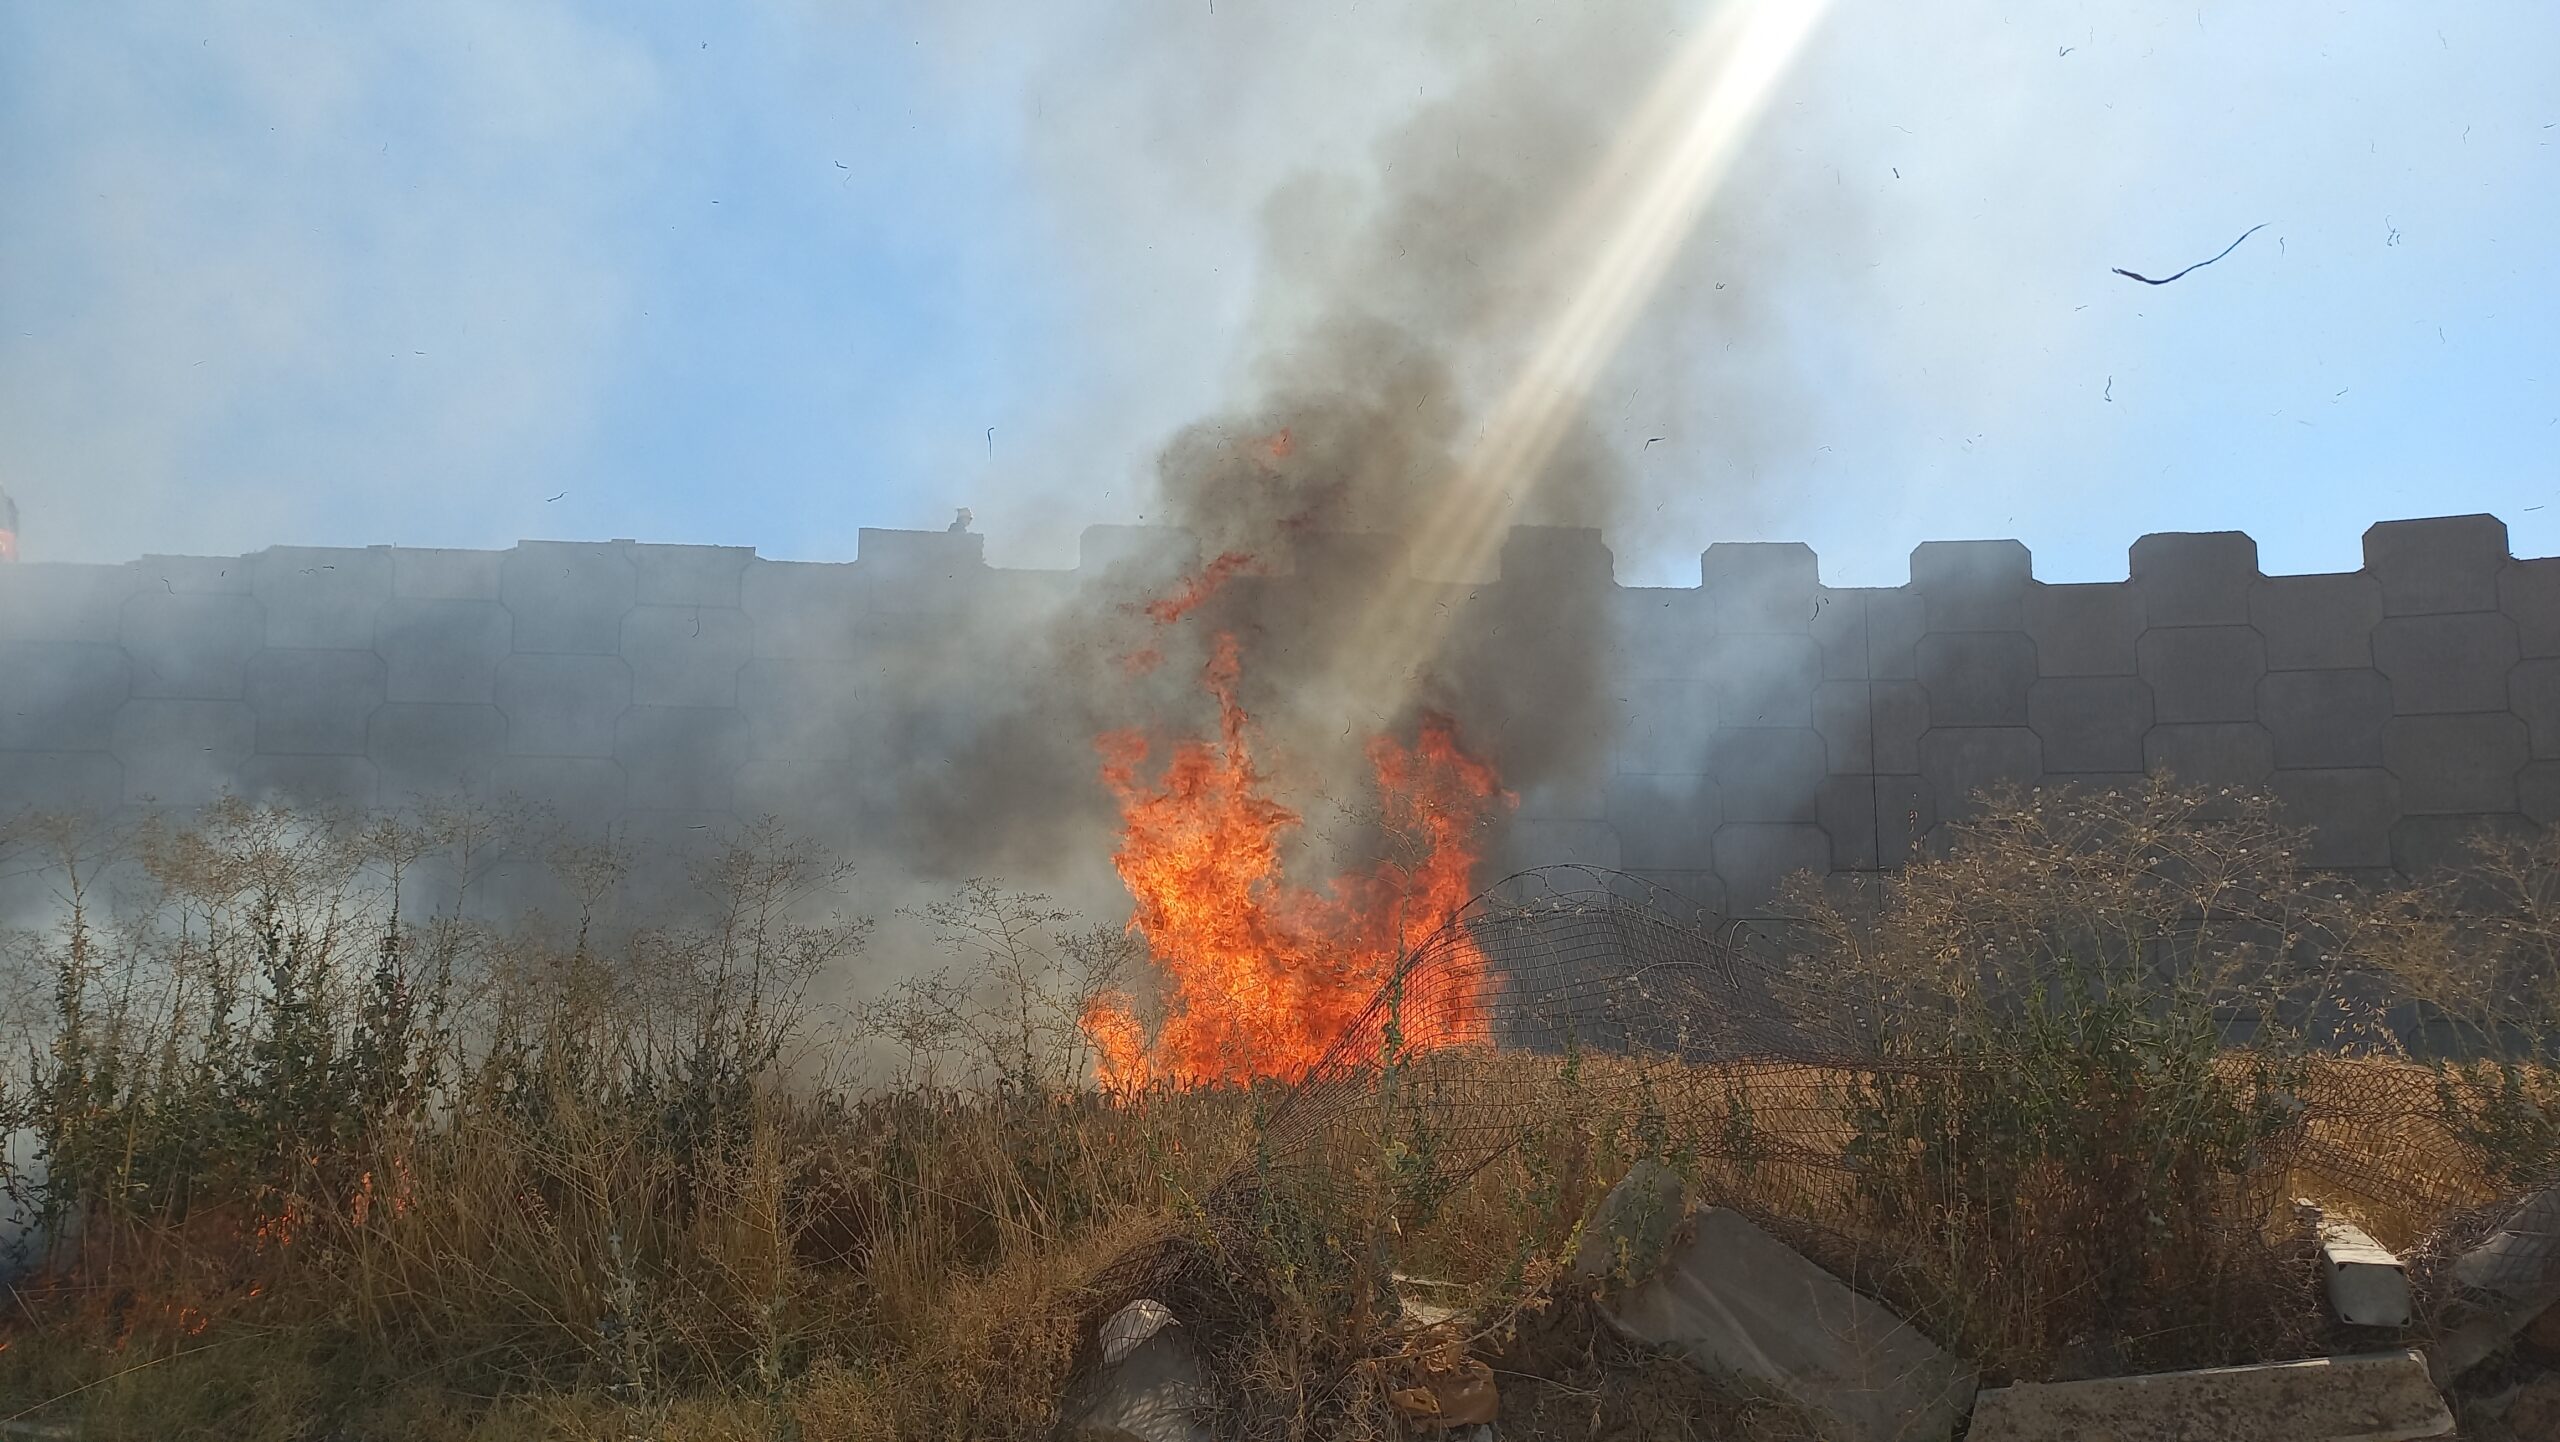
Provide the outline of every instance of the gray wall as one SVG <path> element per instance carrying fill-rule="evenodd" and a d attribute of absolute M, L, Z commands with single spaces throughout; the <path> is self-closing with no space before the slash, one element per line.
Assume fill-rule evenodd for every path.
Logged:
<path fill-rule="evenodd" d="M 2266 577 L 2243 533 L 2152 535 L 2133 545 L 2125 583 L 2042 584 L 2016 541 L 1926 543 L 1900 588 L 1825 588 L 1803 545 L 1711 546 L 1697 588 L 1619 588 L 1596 534 L 1522 530 L 1495 585 L 1451 590 L 1479 607 L 1597 593 L 1614 621 L 1613 732 L 1593 783 L 1536 788 L 1510 831 L 1510 859 L 1618 865 L 1747 912 L 1786 871 L 1888 867 L 1990 781 L 2111 783 L 2162 770 L 2204 784 L 2271 787 L 2314 831 L 2315 860 L 2342 869 L 2416 868 L 2448 856 L 2471 829 L 2560 819 L 2560 559 L 2514 560 L 2501 521 L 2473 516 L 2374 525 L 2355 573 Z M 377 806 L 455 788 L 526 795 L 577 817 L 678 834 L 764 813 L 843 826 L 894 793 L 850 758 L 889 752 L 927 766 L 945 729 L 931 708 L 968 705 L 965 683 L 914 696 L 915 659 L 1064 601 L 1147 534 L 1096 527 L 1076 573 L 991 570 L 977 535 L 866 530 L 852 564 L 777 563 L 736 548 L 528 541 L 507 552 L 278 548 L 238 558 L 149 557 L 123 566 L 0 566 L 0 809 L 193 806 L 220 792 Z"/>

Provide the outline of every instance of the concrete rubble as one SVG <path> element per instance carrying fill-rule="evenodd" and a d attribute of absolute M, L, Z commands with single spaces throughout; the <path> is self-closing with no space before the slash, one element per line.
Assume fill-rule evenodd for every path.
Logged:
<path fill-rule="evenodd" d="M 1671 1350 L 1703 1369 L 1775 1391 L 1824 1416 L 1842 1442 L 1945 1442 L 1973 1399 L 1974 1372 L 1881 1305 L 1863 1297 L 1732 1210 L 1710 1207 L 1698 1213 L 1688 1238 L 1675 1246 L 1664 1269 L 1602 1303 L 1603 1316 L 1630 1339 Z"/>
<path fill-rule="evenodd" d="M 1068 1399 L 1059 1436 L 1067 1442 L 1216 1442 L 1216 1434 L 1199 1419 L 1211 1399 L 1206 1374 L 1178 1319 L 1160 1302 L 1141 1298 L 1117 1312 L 1099 1327 L 1100 1367 Z"/>
<path fill-rule="evenodd" d="M 2455 1420 L 2429 1376 L 2425 1356 L 2413 1350 L 2051 1384 L 2024 1383 L 1983 1392 L 1977 1401 L 1967 1442 L 2041 1442 L 2061 1438 L 2135 1442 L 2399 1442 L 2451 1435 Z"/>

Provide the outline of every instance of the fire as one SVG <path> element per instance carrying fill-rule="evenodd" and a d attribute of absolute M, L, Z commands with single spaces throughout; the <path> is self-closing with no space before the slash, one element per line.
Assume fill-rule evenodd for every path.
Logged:
<path fill-rule="evenodd" d="M 1131 927 L 1144 937 L 1163 974 L 1165 1017 L 1150 1044 L 1127 997 L 1107 995 L 1084 1018 L 1106 1085 L 1124 1088 L 1160 1079 L 1184 1084 L 1304 1075 L 1384 984 L 1404 946 L 1440 928 L 1470 900 L 1480 827 L 1495 806 L 1509 802 L 1491 765 L 1466 752 L 1449 717 L 1427 715 L 1412 746 L 1381 736 L 1367 747 L 1385 830 L 1417 854 L 1410 862 L 1387 861 L 1314 890 L 1284 877 L 1284 840 L 1302 817 L 1278 799 L 1254 755 L 1254 726 L 1236 696 L 1242 666 L 1235 638 L 1218 634 L 1203 679 L 1219 710 L 1218 736 L 1177 742 L 1152 782 L 1143 775 L 1152 744 L 1135 730 L 1098 737 L 1102 778 L 1119 803 L 1123 831 L 1113 862 L 1135 903 Z M 1427 1048 L 1485 1041 L 1481 1002 L 1494 983 L 1482 952 L 1467 941 L 1450 958 L 1451 972 L 1398 1018 L 1404 1044 Z"/>

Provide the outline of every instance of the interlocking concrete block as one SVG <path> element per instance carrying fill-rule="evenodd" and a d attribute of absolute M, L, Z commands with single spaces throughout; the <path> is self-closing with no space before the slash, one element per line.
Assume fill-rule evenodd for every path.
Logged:
<path fill-rule="evenodd" d="M 2153 708 L 2149 686 L 2137 677 L 2125 676 L 2046 677 L 2035 682 L 2029 694 L 2028 720 L 2041 742 L 2043 766 L 2053 772 L 2136 772 L 2144 766 L 2144 737 L 2153 723 Z"/>
<path fill-rule="evenodd" d="M 105 751 L 79 753 L 0 750 L 0 821 L 28 811 L 95 817 L 113 812 L 123 805 L 124 787 L 121 763 Z"/>
<path fill-rule="evenodd" d="M 2380 584 L 2370 575 L 2358 572 L 2270 577 L 2258 583 L 2250 594 L 2249 619 L 2265 640 L 2268 666 L 2274 670 L 2351 668 L 2371 665 L 2371 633 L 2384 618 Z"/>
<path fill-rule="evenodd" d="M 1705 679 L 1709 660 L 1708 647 L 1715 631 L 1702 594 L 1695 589 L 1621 587 L 1610 593 L 1610 646 L 1619 676 L 1646 679 Z"/>
<path fill-rule="evenodd" d="M 425 601 L 496 601 L 500 597 L 500 567 L 510 552 L 429 548 L 392 547 L 393 589 L 396 598 Z"/>
<path fill-rule="evenodd" d="M 1921 839 L 1936 825 L 1935 810 L 1923 782 L 1918 776 L 1844 775 L 1826 778 L 1817 802 L 1818 822 L 1831 839 L 1833 867 L 1840 870 L 1870 870 L 1901 865 L 1909 859 Z"/>
<path fill-rule="evenodd" d="M 517 654 L 500 665 L 495 687 L 496 704 L 507 720 L 506 750 L 509 754 L 602 757 L 614 754 L 618 724 L 633 698 L 632 670 L 620 657 L 561 654 Z"/>
<path fill-rule="evenodd" d="M 2519 808 L 2531 821 L 2544 826 L 2560 825 L 2560 759 L 2531 762 L 2518 773 Z"/>
<path fill-rule="evenodd" d="M 1090 579 L 1107 579 L 1150 590 L 1197 568 L 1203 561 L 1199 539 L 1185 528 L 1165 526 L 1091 525 L 1080 532 L 1078 570 Z"/>
<path fill-rule="evenodd" d="M 1626 697 L 1620 733 L 1618 768 L 1622 772 L 1640 774 L 1687 774 L 1705 770 L 1705 746 L 1717 723 L 1717 689 L 1710 681 L 1630 680 L 1621 684 Z"/>
<path fill-rule="evenodd" d="M 2263 641 L 2255 630 L 2246 626 L 2156 628 L 2148 629 L 2138 644 L 2139 673 L 2152 689 L 2157 720 L 2165 723 L 2247 721 L 2255 718 L 2257 687 L 2266 670 Z"/>
<path fill-rule="evenodd" d="M 396 599 L 383 605 L 377 620 L 375 649 L 387 662 L 387 698 L 394 702 L 433 704 L 484 702 L 492 698 L 497 668 L 512 650 L 512 620 L 507 610 L 492 600 Z"/>
<path fill-rule="evenodd" d="M 1537 585 L 1578 585 L 1598 590 L 1614 584 L 1614 559 L 1599 530 L 1594 528 L 1517 525 L 1509 530 L 1500 552 L 1499 577 L 1506 582 L 1526 582 Z"/>
<path fill-rule="evenodd" d="M 2023 544 L 2015 540 L 1927 542 L 1913 549 L 1910 566 L 1910 589 L 1924 599 L 1927 631 L 2018 631 L 2024 623 L 2024 597 L 2033 581 L 2031 555 Z"/>
<path fill-rule="evenodd" d="M 2517 560 L 2500 572 L 2498 588 L 2501 609 L 2517 625 L 2523 655 L 2534 657 L 2560 657 L 2560 557 Z"/>
<path fill-rule="evenodd" d="M 1727 905 L 1735 916 L 1765 915 L 1789 878 L 1802 871 L 1818 877 L 1831 870 L 1831 847 L 1828 835 L 1818 825 L 1784 825 L 1729 823 L 1719 828 L 1715 840 L 1715 869 L 1725 891 Z"/>
<path fill-rule="evenodd" d="M 1701 557 L 1701 587 L 1719 632 L 1807 632 L 1812 624 L 1819 584 L 1817 559 L 1810 547 L 1801 543 L 1719 543 L 1706 548 Z"/>
<path fill-rule="evenodd" d="M 2376 668 L 2391 679 L 2396 711 L 2403 715 L 2498 710 L 2508 705 L 2507 675 L 2520 659 L 2514 622 L 2499 613 L 2471 613 L 2387 618 L 2375 628 L 2372 640 Z"/>
<path fill-rule="evenodd" d="M 1928 603 L 1918 591 L 1907 588 L 1879 588 L 1865 592 L 1866 674 L 1873 679 L 1917 680 L 1917 642 L 1929 630 Z"/>
<path fill-rule="evenodd" d="M 386 700 L 387 666 L 372 650 L 268 649 L 249 662 L 246 697 L 256 717 L 256 750 L 267 754 L 362 755 L 367 747 L 367 725 L 373 708 Z"/>
<path fill-rule="evenodd" d="M 1967 1442 L 2047 1442 L 2051 1439 L 2105 1439 L 2109 1442 L 2202 1442 L 2246 1438 L 2253 1442 L 2393 1442 L 2447 1436 L 2455 1421 L 2432 1381 L 2422 1353 L 2407 1351 L 2047 1384 L 2025 1383 L 1983 1391 L 1976 1400 Z"/>
<path fill-rule="evenodd" d="M 757 756 L 835 761 L 874 754 L 883 729 L 883 701 L 894 692 L 875 670 L 846 663 L 758 658 L 747 663 L 740 671 L 740 708 L 745 717 L 747 752 Z"/>
<path fill-rule="evenodd" d="M 506 719 L 494 704 L 408 703 L 393 701 L 376 708 L 369 722 L 367 754 L 379 774 L 379 798 L 384 804 L 403 805 L 415 798 L 452 798 L 479 794 L 502 750 Z"/>
<path fill-rule="evenodd" d="M 2533 824 L 2517 812 L 2405 815 L 2393 825 L 2391 836 L 2391 863 L 2394 870 L 2408 876 L 2474 871 L 2478 864 L 2477 846 L 2482 842 L 2526 842 L 2535 838 Z"/>
<path fill-rule="evenodd" d="M 2512 714 L 2499 714 L 2402 716 L 2388 723 L 2385 730 L 2385 765 L 2401 780 L 2404 807 L 2411 815 L 2510 812 L 2517 810 L 2516 776 L 2530 756 L 2525 724 Z"/>
<path fill-rule="evenodd" d="M 2038 665 L 2034 643 L 2021 632 L 1931 633 L 1918 644 L 1919 679 L 1927 692 L 1931 723 L 1938 726 L 2022 726 L 2028 723 L 2028 691 L 2037 678 Z"/>
<path fill-rule="evenodd" d="M 741 576 L 756 557 L 752 547 L 648 544 L 630 547 L 629 558 L 635 574 L 637 603 L 642 605 L 737 608 L 741 602 Z"/>
<path fill-rule="evenodd" d="M 1869 674 L 1868 598 L 1873 592 L 1852 588 L 1823 588 L 1816 593 L 1808 632 L 1822 649 L 1825 679 L 1862 679 Z"/>
<path fill-rule="evenodd" d="M 122 641 L 134 664 L 133 683 L 136 696 L 193 699 L 239 699 L 243 693 L 247 659 L 264 646 L 264 615 L 258 601 L 245 594 L 152 594 L 146 591 L 129 599 L 123 611 Z"/>
<path fill-rule="evenodd" d="M 2509 674 L 2508 705 L 2528 726 L 2532 755 L 2537 758 L 2560 757 L 2560 659 L 2537 659 L 2520 662 Z"/>
<path fill-rule="evenodd" d="M 2139 538 L 2128 552 L 2132 586 L 2140 596 L 2145 622 L 2148 627 L 2243 625 L 2250 624 L 2250 594 L 2261 578 L 2255 539 L 2242 532 L 2156 533 Z"/>
<path fill-rule="evenodd" d="M 615 753 L 628 775 L 630 804 L 636 809 L 707 811 L 728 811 L 731 803 L 735 771 L 743 758 L 743 717 L 733 708 L 634 707 L 621 716 Z"/>
<path fill-rule="evenodd" d="M 1624 864 L 1623 851 L 1615 830 L 1605 822 L 1519 817 L 1510 822 L 1499 843 L 1515 870 L 1554 865 L 1583 866 L 1615 870 Z"/>
<path fill-rule="evenodd" d="M 1727 726 L 1802 726 L 1810 724 L 1812 697 L 1822 675 L 1819 646 L 1806 635 L 1722 634 L 1705 639 L 1702 676 L 1711 683 L 1717 698 L 1717 716 Z"/>
<path fill-rule="evenodd" d="M 798 833 L 840 847 L 863 828 L 863 818 L 883 805 L 896 805 L 895 799 L 875 795 L 861 771 L 838 762 L 795 758 L 762 757 L 744 762 L 737 773 L 732 798 L 732 813 L 743 819 L 775 817 Z"/>
<path fill-rule="evenodd" d="M 0 642 L 0 751 L 82 751 L 103 749 L 116 712 L 132 693 L 131 664 L 123 650 L 113 644 L 22 642 Z"/>
<path fill-rule="evenodd" d="M 984 538 L 976 533 L 862 528 L 858 534 L 857 566 L 873 583 L 874 605 L 888 609 L 935 609 L 963 587 L 985 578 Z"/>
<path fill-rule="evenodd" d="M 742 576 L 742 607 L 754 622 L 757 655 L 777 658 L 852 659 L 862 654 L 856 623 L 870 608 L 871 582 L 853 565 L 756 561 Z"/>
<path fill-rule="evenodd" d="M 2156 775 L 2164 774 L 2185 785 L 2210 789 L 2260 787 L 2268 782 L 2274 770 L 2272 740 L 2265 728 L 2253 722 L 2155 725 L 2145 738 L 2144 752 L 2147 771 Z"/>
<path fill-rule="evenodd" d="M 251 592 L 265 608 L 267 646 L 280 648 L 363 649 L 373 645 L 376 610 L 392 594 L 393 566 L 390 549 L 314 548 L 276 546 L 244 561 L 252 571 Z"/>
<path fill-rule="evenodd" d="M 242 798 L 256 803 L 286 805 L 309 810 L 361 812 L 374 808 L 379 792 L 377 767 L 362 755 L 252 755 L 239 766 L 235 789 Z"/>
<path fill-rule="evenodd" d="M 2511 561 L 2505 523 L 2490 515 L 2470 515 L 2379 523 L 2367 529 L 2363 539 L 2365 570 L 2380 581 L 2386 616 L 2398 616 L 2498 609 L 2498 577 Z"/>
<path fill-rule="evenodd" d="M 138 592 L 156 591 L 176 595 L 247 595 L 250 589 L 251 567 L 239 556 L 190 556 L 147 554 L 130 564 L 139 574 Z"/>
<path fill-rule="evenodd" d="M 626 778 L 620 763 L 603 756 L 509 756 L 492 762 L 484 788 L 493 800 L 530 806 L 581 835 L 599 835 L 624 814 L 627 797 Z"/>
<path fill-rule="evenodd" d="M 622 619 L 636 602 L 637 578 L 626 546 L 610 543 L 525 542 L 507 554 L 501 565 L 501 601 L 514 619 L 514 649 L 524 652 L 612 654 L 619 648 Z"/>
<path fill-rule="evenodd" d="M 2269 784 L 2288 821 L 2310 829 L 2306 862 L 2322 868 L 2377 868 L 2392 865 L 2391 830 L 2403 814 L 2398 780 L 2378 765 L 2352 768 L 2279 769 Z"/>
<path fill-rule="evenodd" d="M 190 809 L 210 803 L 234 787 L 239 767 L 254 751 L 255 716 L 245 701 L 135 698 L 120 708 L 113 723 L 110 748 L 123 765 L 127 803 L 174 809 Z"/>
<path fill-rule="evenodd" d="M 1304 597 L 1359 594 L 1376 586 L 1381 579 L 1399 576 L 1404 572 L 1405 549 L 1399 536 L 1380 532 L 1344 532 L 1309 529 L 1289 536 L 1289 568 L 1298 585 L 1290 590 L 1293 602 Z M 1545 557 L 1514 559 L 1514 564 L 1535 573 Z M 1566 567 L 1565 575 L 1573 575 L 1570 558 L 1558 557 L 1555 562 Z"/>
<path fill-rule="evenodd" d="M 1623 864 L 1634 868 L 1665 870 L 1703 870 L 1712 868 L 1714 835 L 1724 819 L 1720 795 L 1714 780 L 1707 776 L 1667 776 L 1623 775 L 1613 779 L 1608 791 L 1606 818 L 1616 833 Z"/>
<path fill-rule="evenodd" d="M 1713 734 L 1707 749 L 1705 770 L 1717 778 L 1724 819 L 1735 822 L 1810 824 L 1815 820 L 1815 795 L 1827 771 L 1823 739 L 1809 728 L 1723 728 Z"/>
<path fill-rule="evenodd" d="M 2032 788 L 2042 776 L 2041 743 L 2033 731 L 2023 727 L 1932 727 L 1921 742 L 1921 770 L 1933 808 L 1941 820 L 1965 817 L 1977 810 L 1977 794 L 2006 784 Z"/>
<path fill-rule="evenodd" d="M 2270 671 L 2259 686 L 2258 717 L 2272 738 L 2274 763 L 2278 768 L 2331 768 L 2380 766 L 2383 760 L 2383 730 L 2393 714 L 2392 684 L 2377 670 Z"/>
<path fill-rule="evenodd" d="M 2143 627 L 2141 599 L 2130 583 L 2038 584 L 2028 589 L 2024 598 L 2025 631 L 2033 642 L 2041 674 L 2048 677 L 2129 676 L 2136 672 L 2136 644 Z"/>
<path fill-rule="evenodd" d="M 1782 1393 L 1826 1419 L 1825 1434 L 1853 1442 L 1941 1442 L 1950 1436 L 1974 1397 L 1974 1373 L 1887 1309 L 1857 1293 L 1729 1208 L 1709 1207 L 1696 1214 L 1691 1234 L 1660 1273 L 1602 1305 L 1612 1326 L 1643 1344 L 1671 1349 L 1704 1370 Z"/>
<path fill-rule="evenodd" d="M 138 572 L 130 566 L 102 566 L 21 562 L 0 567 L 0 642 L 23 641 L 116 643 L 120 640 L 122 606 L 137 591 Z"/>
<path fill-rule="evenodd" d="M 1684 921 L 1721 919 L 1727 912 L 1722 880 L 1710 870 L 1669 870 L 1630 868 L 1627 873 L 1650 888 L 1652 900 L 1666 912 Z"/>
<path fill-rule="evenodd" d="M 1816 691 L 1813 704 L 1813 727 L 1824 739 L 1829 770 L 1836 774 L 1864 774 L 1877 771 L 1875 734 L 1878 708 L 1873 692 L 1878 685 L 1898 686 L 1917 691 L 1913 683 L 1873 683 L 1861 679 L 1827 680 Z M 1898 769 L 1916 769 L 1916 743 L 1926 724 L 1924 692 L 1918 696 L 1903 744 L 1911 748 L 1912 765 Z"/>
<path fill-rule="evenodd" d="M 701 607 L 643 606 L 626 615 L 621 653 L 632 669 L 635 699 L 639 704 L 677 706 L 727 706 L 737 704 L 739 671 L 753 653 L 752 623 L 742 610 Z"/>

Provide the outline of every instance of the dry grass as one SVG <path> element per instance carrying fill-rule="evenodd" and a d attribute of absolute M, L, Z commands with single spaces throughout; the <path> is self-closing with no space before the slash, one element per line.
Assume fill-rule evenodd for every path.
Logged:
<path fill-rule="evenodd" d="M 2257 802 L 2160 790 L 2123 798 L 2013 798 L 1880 894 L 1808 893 L 1788 945 L 1870 1008 L 1880 1061 L 1686 1066 L 1632 1057 L 1447 1052 L 1400 1073 L 1397 1105 L 1346 1108 L 1283 1169 L 1258 1158 L 1278 1089 L 1094 1094 L 1067 1014 L 1127 956 L 1030 899 L 972 887 L 941 913 L 952 964 L 859 1019 L 808 1005 L 808 982 L 861 947 L 860 925 L 824 913 L 843 874 L 765 831 L 708 860 L 693 926 L 619 931 L 609 923 L 619 864 L 599 851 L 552 849 L 582 914 L 499 929 L 467 921 L 474 859 L 529 846 L 515 824 L 460 812 L 392 825 L 224 807 L 188 826 L 110 835 L 33 817 L 9 839 L 61 881 L 61 911 L 14 952 L 28 1064 L 0 1090 L 1 1119 L 43 1138 L 51 1173 L 12 1177 L 72 1239 L 20 1286 L 0 1327 L 0 1416 L 71 1417 L 96 1437 L 1008 1439 L 1046 1434 L 1114 1262 L 1170 1248 L 1213 1257 L 1225 1291 L 1197 1320 L 1248 1436 L 1399 1436 L 1382 1382 L 1425 1347 L 1386 1297 L 1390 1272 L 1444 1279 L 1480 1320 L 1469 1346 L 1499 1375 L 1514 1437 L 1807 1436 L 1803 1417 L 1624 1348 L 1551 1283 L 1592 1203 L 1639 1156 L 1671 1159 L 1700 1196 L 1754 1213 L 2003 1377 L 2228 1359 L 2324 1345 L 2288 1203 L 2309 1194 L 2411 1247 L 2551 1167 L 2552 1035 L 2550 851 L 2501 852 L 2491 895 L 2435 883 L 2379 896 L 2341 892 L 2296 865 L 2296 840 Z M 854 1047 L 897 1048 L 896 1086 L 851 1086 L 830 1065 Z M 1449 1117 L 1475 1128 L 1464 1168 L 1424 1189 Z"/>

